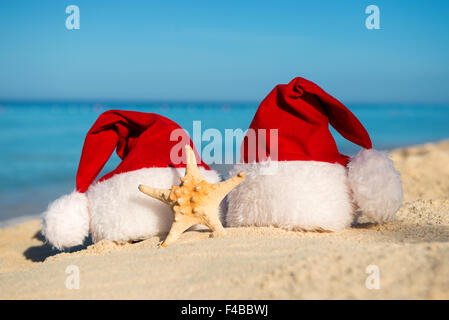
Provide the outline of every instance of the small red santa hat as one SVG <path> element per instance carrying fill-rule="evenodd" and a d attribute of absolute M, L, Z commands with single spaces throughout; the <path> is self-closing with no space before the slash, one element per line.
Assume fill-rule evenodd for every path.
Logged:
<path fill-rule="evenodd" d="M 158 171 L 158 183 L 161 179 L 170 184 L 173 180 L 173 168 L 186 168 L 186 158 L 184 147 L 188 143 L 193 149 L 197 159 L 198 166 L 204 170 L 210 170 L 208 166 L 202 162 L 195 149 L 193 143 L 185 131 L 173 121 L 158 114 L 131 111 L 111 110 L 101 114 L 89 131 L 86 136 L 76 177 L 76 190 L 71 194 L 62 197 L 53 202 L 44 214 L 43 221 L 43 234 L 52 245 L 60 249 L 82 244 L 89 231 L 91 220 L 88 200 L 85 193 L 94 182 L 115 149 L 117 154 L 122 160 L 116 168 L 99 179 L 97 183 L 105 183 L 114 177 L 146 168 L 163 168 L 168 169 L 162 174 Z M 130 201 L 117 193 L 115 201 Z M 139 194 L 137 187 L 143 181 L 135 181 L 135 193 Z M 101 213 L 103 221 L 108 213 Z M 127 233 L 133 232 L 129 226 L 127 231 L 121 233 Z"/>
<path fill-rule="evenodd" d="M 241 192 L 251 184 L 250 191 L 257 195 L 256 199 L 243 195 L 237 190 L 229 196 L 228 222 L 231 226 L 246 225 L 279 225 L 291 228 L 339 230 L 349 225 L 353 216 L 351 201 L 355 202 L 362 212 L 380 222 L 391 219 L 402 203 L 402 188 L 399 176 L 387 154 L 372 149 L 372 142 L 365 128 L 349 109 L 314 83 L 298 76 L 288 84 L 276 86 L 259 106 L 242 145 L 241 155 L 243 164 L 237 165 L 235 170 L 247 170 L 247 178 L 238 188 Z M 329 123 L 346 139 L 362 147 L 362 151 L 352 159 L 340 153 L 329 129 Z M 272 141 L 270 130 L 277 129 L 277 141 Z M 271 162 L 271 170 L 265 166 L 262 174 L 260 164 Z M 335 210 L 339 211 L 334 218 L 332 215 Z M 347 194 L 352 193 L 352 200 Z M 264 134 L 259 136 L 261 129 Z M 273 159 L 276 165 L 273 169 Z"/>

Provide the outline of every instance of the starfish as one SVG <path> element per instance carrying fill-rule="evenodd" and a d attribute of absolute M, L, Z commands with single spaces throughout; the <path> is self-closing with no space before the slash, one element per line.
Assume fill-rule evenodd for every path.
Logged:
<path fill-rule="evenodd" d="M 208 227 L 218 236 L 224 235 L 225 231 L 218 216 L 219 204 L 229 192 L 244 180 L 245 175 L 242 171 L 232 178 L 218 183 L 212 184 L 206 181 L 202 176 L 197 166 L 194 152 L 190 146 L 186 144 L 185 148 L 187 161 L 186 167 L 185 176 L 181 178 L 181 184 L 170 189 L 161 189 L 149 187 L 141 184 L 138 188 L 143 193 L 168 205 L 172 210 L 174 216 L 174 220 L 168 235 L 160 247 L 164 247 L 176 241 L 183 232 L 192 226 L 198 224 L 202 224 Z"/>

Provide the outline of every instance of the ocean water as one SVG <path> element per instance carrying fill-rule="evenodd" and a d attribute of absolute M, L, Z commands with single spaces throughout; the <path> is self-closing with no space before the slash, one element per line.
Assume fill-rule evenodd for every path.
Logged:
<path fill-rule="evenodd" d="M 75 177 L 85 135 L 101 112 L 111 109 L 123 109 L 158 113 L 170 118 L 178 123 L 192 135 L 194 121 L 201 121 L 202 132 L 208 129 L 220 130 L 224 137 L 225 129 L 247 129 L 257 109 L 258 103 L 220 103 L 192 102 L 121 103 L 0 103 L 0 221 L 8 219 L 38 214 L 46 209 L 49 202 L 64 194 L 71 192 L 75 186 Z M 449 138 L 449 106 L 442 105 L 348 104 L 349 108 L 362 122 L 370 134 L 376 149 L 387 150 L 398 147 L 435 141 Z M 341 152 L 353 156 L 360 148 L 344 139 L 332 130 Z M 118 157 L 114 154 L 100 175 L 113 169 L 119 162 Z M 239 148 L 237 140 L 222 146 L 234 150 L 234 156 Z M 211 163 L 210 165 L 225 174 L 229 167 Z M 203 139 L 203 148 L 210 142 Z"/>

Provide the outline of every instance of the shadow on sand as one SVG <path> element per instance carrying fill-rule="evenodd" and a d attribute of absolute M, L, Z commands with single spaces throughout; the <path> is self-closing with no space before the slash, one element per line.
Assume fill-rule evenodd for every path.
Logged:
<path fill-rule="evenodd" d="M 359 222 L 355 221 L 350 228 L 368 230 L 375 230 L 379 236 L 386 237 L 397 242 L 416 243 L 449 242 L 449 227 L 445 225 L 432 224 L 422 225 L 398 221 L 389 222 L 388 224 L 379 224 L 375 222 Z"/>
<path fill-rule="evenodd" d="M 84 249 L 88 246 L 92 244 L 92 241 L 90 237 L 86 239 L 83 245 L 76 246 L 62 251 L 54 248 L 47 243 L 43 235 L 38 230 L 33 237 L 33 239 L 36 239 L 42 242 L 42 245 L 30 247 L 23 252 L 23 254 L 27 260 L 30 260 L 34 262 L 44 262 L 47 258 L 55 255 L 62 252 L 74 252 L 79 251 Z"/>

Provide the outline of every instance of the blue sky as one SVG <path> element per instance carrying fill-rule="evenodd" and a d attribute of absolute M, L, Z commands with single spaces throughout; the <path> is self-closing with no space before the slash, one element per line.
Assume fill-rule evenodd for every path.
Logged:
<path fill-rule="evenodd" d="M 449 103 L 449 0 L 416 1 L 411 0 L 377 1 L 182 1 L 84 1 L 78 0 L 33 1 L 1 0 L 0 5 L 0 100 L 20 99 L 59 100 L 212 100 L 219 101 L 262 100 L 277 83 L 286 83 L 296 76 L 303 76 L 315 82 L 344 102 L 384 102 Z M 80 9 L 81 29 L 68 31 L 65 27 L 65 7 L 75 3 Z M 369 30 L 365 28 L 365 7 L 375 3 L 380 9 L 381 30 Z"/>

